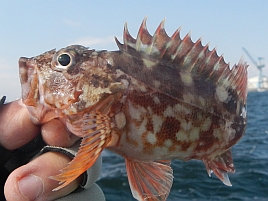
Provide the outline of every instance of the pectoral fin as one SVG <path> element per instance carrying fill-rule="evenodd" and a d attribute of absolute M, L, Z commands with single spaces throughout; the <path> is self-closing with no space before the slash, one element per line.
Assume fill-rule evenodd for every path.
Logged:
<path fill-rule="evenodd" d="M 129 181 L 133 196 L 135 198 L 139 200 L 153 201 L 164 201 L 168 197 L 173 180 L 173 171 L 170 166 L 170 161 L 157 161 L 153 162 L 147 161 L 133 161 L 126 158 L 126 167 Z"/>
<path fill-rule="evenodd" d="M 63 172 L 55 176 L 53 176 L 50 178 L 59 181 L 61 185 L 53 190 L 54 191 L 58 190 L 64 187 L 70 183 L 74 180 L 93 165 L 99 156 L 103 149 L 104 149 L 111 139 L 111 126 L 109 117 L 98 112 L 92 114 L 85 114 L 83 117 L 83 124 L 82 128 L 84 135 L 78 152 L 74 159 L 70 162 L 68 166 L 61 170 Z"/>
<path fill-rule="evenodd" d="M 234 165 L 233 162 L 231 150 L 228 150 L 222 154 L 219 156 L 218 156 L 213 160 L 203 160 L 203 162 L 204 162 L 209 175 L 210 177 L 211 175 L 211 173 L 214 172 L 214 173 L 224 184 L 228 186 L 232 186 L 228 176 L 228 172 L 234 173 L 235 171 Z"/>

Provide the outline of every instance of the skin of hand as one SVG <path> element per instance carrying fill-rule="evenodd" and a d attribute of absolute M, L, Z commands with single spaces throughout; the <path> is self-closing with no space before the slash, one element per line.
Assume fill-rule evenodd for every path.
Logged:
<path fill-rule="evenodd" d="M 64 188 L 57 191 L 51 191 L 59 185 L 58 182 L 48 178 L 48 177 L 58 174 L 60 169 L 67 166 L 67 164 L 71 159 L 67 156 L 63 154 L 54 152 L 48 152 L 31 161 L 27 164 L 18 168 L 11 173 L 6 181 L 4 188 L 5 196 L 8 201 L 45 200 L 54 200 L 64 196 L 76 189 L 81 182 L 82 178 L 77 179 Z M 31 120 L 26 108 L 19 103 L 19 101 L 16 101 L 0 106 L 0 145 L 9 150 L 14 150 L 24 145 L 34 139 L 41 132 L 44 141 L 49 145 L 65 147 L 71 147 L 79 138 L 66 130 L 62 122 L 57 119 L 55 119 L 41 126 L 34 125 Z"/>

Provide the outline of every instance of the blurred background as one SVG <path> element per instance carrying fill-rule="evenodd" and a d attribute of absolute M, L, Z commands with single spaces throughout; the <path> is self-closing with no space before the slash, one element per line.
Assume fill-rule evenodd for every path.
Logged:
<path fill-rule="evenodd" d="M 203 45 L 210 44 L 210 49 L 217 48 L 218 55 L 224 54 L 224 60 L 232 66 L 242 58 L 249 64 L 248 73 L 249 77 L 248 114 L 248 128 L 245 136 L 233 149 L 234 161 L 237 171 L 229 177 L 234 187 L 225 187 L 215 176 L 208 178 L 204 165 L 199 161 L 190 161 L 186 163 L 177 160 L 172 163 L 175 177 L 169 200 L 268 200 L 268 94 L 267 89 L 268 63 L 268 1 L 262 0 L 240 0 L 210 1 L 206 0 L 200 1 L 187 0 L 179 1 L 122 1 L 106 1 L 102 0 L 96 1 L 85 0 L 77 1 L 54 1 L 50 0 L 42 1 L 8 1 L 0 0 L 0 93 L 7 96 L 7 102 L 20 98 L 20 88 L 18 72 L 18 60 L 20 56 L 32 57 L 53 49 L 58 49 L 73 44 L 79 44 L 98 50 L 118 50 L 114 40 L 114 35 L 122 41 L 123 27 L 126 21 L 130 32 L 135 38 L 141 23 L 145 16 L 148 16 L 147 25 L 149 32 L 153 34 L 160 22 L 165 19 L 166 32 L 170 35 L 182 25 L 181 38 L 191 31 L 192 40 L 195 41 L 201 37 Z M 104 191 L 107 200 L 133 200 L 127 180 L 123 159 L 105 150 L 103 154 L 103 169 L 101 178 L 98 182 Z"/>

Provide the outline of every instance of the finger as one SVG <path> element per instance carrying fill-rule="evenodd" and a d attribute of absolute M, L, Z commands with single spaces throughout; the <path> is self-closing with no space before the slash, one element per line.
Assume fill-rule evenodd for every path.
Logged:
<path fill-rule="evenodd" d="M 17 169 L 10 174 L 6 182 L 4 189 L 6 200 L 11 201 L 18 201 L 34 200 L 38 201 L 45 200 L 54 200 L 58 198 L 66 195 L 76 189 L 81 182 L 82 178 L 80 177 L 74 181 L 64 188 L 57 191 L 51 191 L 58 186 L 59 186 L 58 182 L 48 178 L 59 173 L 59 169 L 66 167 L 67 163 L 72 159 L 62 154 L 54 152 L 49 152 L 40 156 L 26 165 L 23 166 Z"/>
<path fill-rule="evenodd" d="M 68 131 L 64 124 L 58 119 L 54 119 L 49 122 L 43 125 L 42 124 L 41 130 L 43 139 L 48 145 L 65 147 L 69 147 L 75 143 L 79 138 L 71 133 L 72 132 Z"/>
<path fill-rule="evenodd" d="M 18 101 L 15 101 L 10 103 L 3 105 L 0 106 L 0 123 L 1 121 L 0 129 L 0 144 L 4 147 L 9 150 L 13 150 L 20 147 L 24 145 L 36 137 L 40 132 L 40 127 L 33 124 L 31 120 L 28 112 L 26 108 L 18 103 Z"/>

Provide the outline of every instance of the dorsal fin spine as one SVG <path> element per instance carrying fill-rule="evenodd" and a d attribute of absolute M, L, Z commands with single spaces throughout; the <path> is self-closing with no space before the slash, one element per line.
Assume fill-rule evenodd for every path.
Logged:
<path fill-rule="evenodd" d="M 180 36 L 180 28 L 175 31 L 173 35 L 169 37 L 166 32 L 164 27 L 165 19 L 160 23 L 153 36 L 150 35 L 146 26 L 146 17 L 142 23 L 138 33 L 137 39 L 135 39 L 130 35 L 126 23 L 124 29 L 124 44 L 121 44 L 116 38 L 116 42 L 120 50 L 132 54 L 134 50 L 142 55 L 152 56 L 152 59 L 165 60 L 165 62 L 169 62 L 178 69 L 183 69 L 189 72 L 194 71 L 195 75 L 197 72 L 199 76 L 204 76 L 205 80 L 211 80 L 217 83 L 217 85 L 226 88 L 226 90 L 230 88 L 235 89 L 240 96 L 246 98 L 246 89 L 245 85 L 247 79 L 246 64 L 241 61 L 239 64 L 230 69 L 230 65 L 225 62 L 222 55 L 220 56 L 217 55 L 216 48 L 209 50 L 209 44 L 203 46 L 199 38 L 195 43 L 192 41 L 189 32 L 182 40 Z M 128 47 L 134 48 L 131 50 Z"/>
<path fill-rule="evenodd" d="M 154 34 L 152 37 L 152 48 L 150 48 L 154 51 L 152 52 L 153 54 L 157 53 L 158 57 L 161 59 L 162 59 L 164 54 L 166 50 L 166 47 L 170 40 L 170 38 L 167 34 L 164 28 L 165 20 L 165 18 L 159 25 Z"/>
<path fill-rule="evenodd" d="M 240 75 L 242 72 L 242 68 L 238 65 L 236 65 L 234 69 L 235 69 L 235 73 L 233 74 L 231 75 L 233 75 L 231 85 L 234 85 L 232 86 L 237 87 L 237 83 L 239 79 L 240 81 L 241 77 L 237 75 Z"/>
<path fill-rule="evenodd" d="M 128 47 L 129 46 L 135 48 L 133 47 L 136 43 L 136 40 L 131 36 L 128 30 L 127 23 L 127 21 L 124 26 L 124 31 L 123 38 L 124 44 L 123 44 L 126 51 L 127 51 Z"/>
<path fill-rule="evenodd" d="M 201 53 L 203 48 L 204 48 L 201 43 L 201 38 L 200 38 L 194 43 L 193 43 L 192 47 L 189 51 L 185 56 L 185 58 L 183 64 L 188 71 L 193 71 L 191 70 L 195 67 L 199 57 L 200 51 Z M 187 60 L 187 64 L 186 62 Z"/>
<path fill-rule="evenodd" d="M 157 44 L 158 43 L 152 40 L 154 40 L 152 36 L 150 34 L 147 29 L 146 22 L 146 18 L 145 18 L 142 23 L 138 33 L 137 39 L 137 43 L 136 50 L 138 51 L 142 51 L 146 53 L 148 55 L 154 54 L 155 52 L 159 52 L 154 49 L 156 49 L 155 47 Z"/>
<path fill-rule="evenodd" d="M 205 60 L 206 70 L 207 76 L 207 80 L 210 79 L 210 78 L 212 75 L 214 71 L 213 66 L 214 66 L 213 59 L 215 55 L 217 58 L 216 48 L 213 49 L 213 50 L 209 52 L 209 54 Z"/>
<path fill-rule="evenodd" d="M 179 61 L 183 50 L 186 52 L 188 50 L 183 49 L 185 48 L 185 43 L 187 42 L 185 42 L 188 38 L 189 32 L 184 38 L 184 39 L 180 41 L 181 42 L 177 44 L 175 49 L 171 54 L 171 58 L 175 64 L 175 62 L 181 63 L 181 61 Z"/>
<path fill-rule="evenodd" d="M 220 84 L 221 82 L 221 78 L 224 77 L 225 77 L 226 71 L 225 69 L 227 69 L 225 68 L 229 69 L 228 63 L 227 65 L 224 60 L 222 55 L 221 55 L 218 60 L 215 64 L 214 67 L 214 71 L 217 72 L 218 76 L 218 80 L 215 81 Z"/>
<path fill-rule="evenodd" d="M 146 18 L 143 19 L 145 20 L 143 20 L 137 35 L 136 44 L 135 50 L 136 49 L 138 51 L 142 50 L 141 49 L 142 44 L 142 40 L 141 39 L 143 35 L 146 30 Z"/>
<path fill-rule="evenodd" d="M 116 43 L 118 47 L 122 52 L 123 50 L 123 44 L 121 44 L 117 38 L 118 37 L 114 37 Z"/>
<path fill-rule="evenodd" d="M 161 22 L 155 32 L 152 37 L 152 42 L 150 46 L 150 49 L 153 50 L 153 47 L 157 45 L 157 42 L 159 34 L 159 27 L 160 27 L 162 22 Z M 161 56 L 160 58 L 162 58 Z"/>
<path fill-rule="evenodd" d="M 164 49 L 164 53 L 163 51 L 161 55 L 162 56 L 161 58 L 165 56 L 168 56 L 166 57 L 171 58 L 172 54 L 176 48 L 181 42 L 180 33 L 181 27 L 179 27 L 170 38 L 170 40 L 167 44 Z"/>
<path fill-rule="evenodd" d="M 218 79 L 214 81 L 218 82 L 218 81 L 223 74 L 222 75 L 221 70 L 225 69 L 223 67 L 222 69 L 221 62 L 223 58 L 221 55 L 219 58 L 216 52 L 216 48 L 215 51 L 214 51 L 216 55 L 218 58 L 214 64 L 213 64 L 211 69 L 212 71 L 210 75 L 210 77 L 214 75 L 215 74 L 217 74 Z M 225 67 L 227 67 L 226 65 Z"/>
<path fill-rule="evenodd" d="M 192 55 L 194 51 L 194 47 L 195 43 L 191 40 L 190 33 L 187 34 L 187 37 L 184 38 L 186 39 L 182 41 L 186 44 L 185 45 L 183 48 L 185 48 L 185 54 L 181 57 L 183 57 L 182 64 L 182 68 L 186 69 L 187 68 L 188 68 L 191 62 L 194 62 L 191 59 Z"/>
<path fill-rule="evenodd" d="M 207 53 L 209 52 L 208 47 L 209 49 L 208 43 L 207 45 L 203 47 L 203 48 L 199 53 L 197 58 L 200 62 L 199 61 L 200 65 L 197 69 L 197 70 L 201 72 L 202 71 L 204 70 L 205 66 L 204 64 L 206 63 L 204 62 L 206 58 Z"/>
<path fill-rule="evenodd" d="M 174 62 L 181 60 L 181 56 L 182 58 L 185 54 L 183 53 L 187 53 L 189 50 L 189 48 L 187 46 L 188 42 L 192 43 L 191 39 L 190 38 L 191 33 L 189 32 L 184 38 L 180 44 L 178 46 L 176 50 L 176 54 L 175 54 L 176 56 L 174 58 Z"/>

